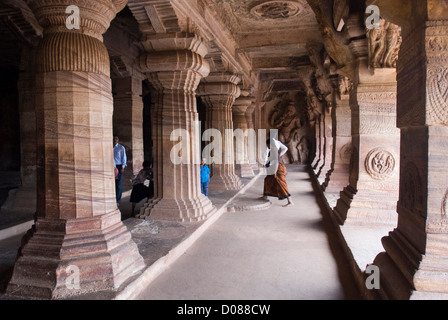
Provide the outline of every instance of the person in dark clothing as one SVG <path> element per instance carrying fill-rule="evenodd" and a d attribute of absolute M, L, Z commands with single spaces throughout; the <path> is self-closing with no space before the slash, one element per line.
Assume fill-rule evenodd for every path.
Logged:
<path fill-rule="evenodd" d="M 136 204 L 145 198 L 150 198 L 154 196 L 153 175 L 153 171 L 151 162 L 147 161 L 143 161 L 143 169 L 140 170 L 133 182 L 133 187 L 130 198 L 130 202 L 132 203 L 132 215 L 134 215 L 135 208 Z"/>

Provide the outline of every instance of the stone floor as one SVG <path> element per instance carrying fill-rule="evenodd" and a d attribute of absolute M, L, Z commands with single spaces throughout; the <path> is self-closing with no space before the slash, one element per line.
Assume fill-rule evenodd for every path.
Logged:
<path fill-rule="evenodd" d="M 215 214 L 205 221 L 198 223 L 185 223 L 149 220 L 145 221 L 132 218 L 131 207 L 127 197 L 123 199 L 120 208 L 124 222 L 130 231 L 146 264 L 146 268 L 116 291 L 100 292 L 74 297 L 70 299 L 153 299 L 174 300 L 245 299 L 305 300 L 309 299 L 330 300 L 356 299 L 360 298 L 349 264 L 334 225 L 316 196 L 312 181 L 305 166 L 290 166 L 287 181 L 295 203 L 294 207 L 282 208 L 285 202 L 272 198 L 268 201 L 257 200 L 262 193 L 264 176 L 260 174 L 254 178 L 241 179 L 246 186 L 240 191 L 211 192 L 210 198 L 218 210 Z M 11 273 L 16 253 L 20 244 L 21 234 L 0 241 L 0 299 L 15 299 L 3 294 Z"/>

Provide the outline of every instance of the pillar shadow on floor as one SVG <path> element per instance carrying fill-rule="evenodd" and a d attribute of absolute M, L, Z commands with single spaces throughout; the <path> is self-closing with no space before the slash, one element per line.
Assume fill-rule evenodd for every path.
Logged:
<path fill-rule="evenodd" d="M 318 182 L 316 179 L 312 179 L 314 173 L 309 166 L 307 172 L 311 176 L 310 181 L 312 184 L 315 196 L 322 213 L 322 219 L 319 228 L 323 228 L 327 234 L 329 246 L 334 257 L 338 268 L 338 273 L 341 283 L 343 284 L 343 288 L 346 300 L 361 300 L 363 298 L 356 284 L 356 280 L 351 271 L 350 261 L 347 258 L 340 238 L 337 234 L 338 231 L 334 223 L 329 215 L 328 209 L 322 197 L 322 193 Z"/>

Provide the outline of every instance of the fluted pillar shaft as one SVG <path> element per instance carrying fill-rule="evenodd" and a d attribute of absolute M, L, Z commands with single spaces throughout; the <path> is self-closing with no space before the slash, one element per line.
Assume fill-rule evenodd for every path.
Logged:
<path fill-rule="evenodd" d="M 249 97 L 238 97 L 235 102 L 232 109 L 233 117 L 234 130 L 236 139 L 235 140 L 235 152 L 236 168 L 240 173 L 241 177 L 253 177 L 254 173 L 251 165 L 249 162 L 249 145 L 250 141 L 254 146 L 256 144 L 253 138 L 255 137 L 255 133 L 253 129 L 249 129 L 247 121 L 246 114 L 248 108 L 252 103 L 252 99 Z"/>
<path fill-rule="evenodd" d="M 113 110 L 108 52 L 102 41 L 102 36 L 117 12 L 124 7 L 125 1 L 61 1 L 36 0 L 28 2 L 45 31 L 37 51 L 36 84 L 37 152 L 37 219 L 28 241 L 22 246 L 7 292 L 15 295 L 45 298 L 59 298 L 84 292 L 116 288 L 145 265 L 127 229 L 121 221 L 121 215 L 115 203 L 114 182 L 114 169 L 112 145 L 112 114 Z M 80 29 L 66 29 L 66 7 L 77 4 L 80 15 Z M 74 277 L 80 282 L 68 287 L 66 282 Z"/>
<path fill-rule="evenodd" d="M 258 143 L 254 143 L 252 144 L 249 140 L 248 142 L 248 160 L 253 170 L 258 170 L 257 153 L 258 155 Z M 257 136 L 258 137 L 256 130 L 255 132 L 254 119 L 255 104 L 252 100 L 252 102 L 248 107 L 245 114 L 247 125 L 248 130 L 253 131 Z"/>
<path fill-rule="evenodd" d="M 220 152 L 221 156 L 216 158 L 212 166 L 212 177 L 209 184 L 209 190 L 234 190 L 242 188 L 241 182 L 235 173 L 234 154 L 233 132 L 232 107 L 236 98 L 240 96 L 241 91 L 237 85 L 241 79 L 233 74 L 219 73 L 210 76 L 203 81 L 198 89 L 198 93 L 206 106 L 206 129 L 214 129 L 221 135 L 221 150 L 214 150 L 214 152 Z"/>
<path fill-rule="evenodd" d="M 155 89 L 153 118 L 154 170 L 155 198 L 146 203 L 137 216 L 143 219 L 150 219 L 184 221 L 197 221 L 204 220 L 216 210 L 209 199 L 201 194 L 200 183 L 200 140 L 199 119 L 196 102 L 196 89 L 201 79 L 209 74 L 209 66 L 204 57 L 207 51 L 202 39 L 193 34 L 181 33 L 144 42 L 147 52 L 140 59 L 140 65 Z"/>

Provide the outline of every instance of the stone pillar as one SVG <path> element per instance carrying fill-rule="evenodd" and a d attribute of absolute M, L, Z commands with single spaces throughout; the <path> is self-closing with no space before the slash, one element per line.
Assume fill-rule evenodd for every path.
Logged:
<path fill-rule="evenodd" d="M 121 221 L 121 215 L 116 205 L 114 189 L 114 170 L 112 144 L 112 101 L 109 59 L 107 50 L 102 41 L 102 36 L 117 12 L 124 8 L 124 1 L 109 1 L 103 0 L 92 2 L 67 0 L 63 1 L 34 0 L 28 2 L 44 30 L 44 37 L 37 48 L 36 71 L 37 164 L 37 207 L 36 222 L 25 244 L 21 247 L 7 291 L 7 294 L 37 298 L 62 298 L 72 295 L 94 291 L 116 289 L 145 266 L 130 233 Z M 71 5 L 77 5 L 80 11 L 80 29 L 67 29 L 65 24 L 67 16 L 66 8 Z"/>
<path fill-rule="evenodd" d="M 235 75 L 227 73 L 219 73 L 211 75 L 204 80 L 199 87 L 198 92 L 207 108 L 206 113 L 206 129 L 214 129 L 220 132 L 222 140 L 221 151 L 215 150 L 221 153 L 221 163 L 211 163 L 212 175 L 209 185 L 209 190 L 238 190 L 243 186 L 239 178 L 235 173 L 233 133 L 232 108 L 236 98 L 240 96 L 241 90 L 237 85 L 241 79 Z"/>
<path fill-rule="evenodd" d="M 384 298 L 399 299 L 448 299 L 448 217 L 448 163 L 447 159 L 448 149 L 448 98 L 446 94 L 448 69 L 448 11 L 445 1 L 431 1 L 411 1 L 410 8 L 414 8 L 412 17 L 395 17 L 402 28 L 403 41 L 397 66 L 398 96 L 398 126 L 401 131 L 401 150 L 400 193 L 397 207 L 398 217 L 398 227 L 381 241 L 386 252 L 379 254 L 373 263 L 380 267 L 381 279 L 381 291 Z"/>
<path fill-rule="evenodd" d="M 258 170 L 259 168 L 257 160 L 258 148 L 258 140 L 254 145 L 250 146 L 248 141 L 248 161 L 252 168 L 252 170 Z M 257 132 L 255 129 L 254 122 L 254 118 L 255 104 L 252 98 L 252 102 L 248 107 L 245 114 L 247 126 L 248 130 L 253 130 L 254 134 L 256 134 L 257 140 L 258 136 Z"/>
<path fill-rule="evenodd" d="M 313 161 L 311 165 L 316 176 L 319 172 L 320 164 L 321 166 L 324 159 L 325 136 L 324 118 L 324 114 L 320 114 L 316 116 L 315 126 L 316 148 L 315 146 L 316 152 L 316 154 Z"/>
<path fill-rule="evenodd" d="M 322 187 L 323 190 L 328 202 L 332 208 L 336 206 L 337 199 L 339 198 L 339 194 L 349 183 L 349 166 L 350 162 L 352 145 L 351 128 L 351 113 L 349 101 L 349 94 L 351 89 L 349 84 L 350 80 L 344 77 L 340 77 L 340 98 L 337 98 L 335 107 L 332 112 L 333 130 L 334 135 L 333 140 L 333 157 L 332 166 L 327 174 L 326 179 Z"/>
<path fill-rule="evenodd" d="M 193 34 L 180 33 L 173 35 L 161 35 L 156 38 L 148 40 L 143 43 L 147 51 L 140 59 L 140 66 L 147 76 L 156 91 L 152 99 L 154 109 L 153 113 L 154 173 L 155 197 L 142 207 L 137 217 L 144 219 L 183 221 L 202 221 L 217 210 L 208 198 L 201 193 L 200 182 L 200 161 L 201 157 L 199 119 L 196 102 L 196 89 L 201 79 L 209 74 L 209 66 L 203 57 L 207 54 L 207 49 L 201 38 Z"/>
<path fill-rule="evenodd" d="M 323 157 L 322 155 L 323 160 L 319 170 L 316 175 L 318 180 L 321 185 L 325 182 L 327 172 L 331 169 L 333 152 L 333 138 L 332 125 L 333 127 L 332 118 L 332 109 L 333 109 L 330 103 L 329 106 L 324 109 L 324 113 L 322 116 L 324 121 L 323 122 L 324 131 L 323 134 Z"/>
<path fill-rule="evenodd" d="M 376 69 L 373 75 L 367 66 L 367 59 L 359 59 L 359 81 L 351 93 L 350 102 L 352 114 L 352 151 L 350 165 L 349 185 L 342 191 L 334 211 L 341 224 L 386 225 L 395 226 L 397 221 L 396 206 L 398 198 L 398 181 L 400 146 L 399 131 L 396 125 L 396 72 L 394 68 Z"/>
<path fill-rule="evenodd" d="M 35 55 L 36 51 L 34 47 L 30 47 L 22 50 L 21 65 L 21 69 L 25 71 L 20 73 L 17 86 L 19 93 L 19 99 L 21 154 L 21 186 L 18 190 L 13 198 L 13 204 L 11 211 L 17 211 L 34 213 L 36 210 L 36 124 L 35 103 L 34 99 L 35 95 Z"/>
<path fill-rule="evenodd" d="M 123 190 L 132 189 L 132 185 L 129 180 L 133 175 L 137 175 L 142 168 L 142 164 L 144 160 L 143 139 L 143 112 L 142 83 L 143 77 L 137 74 L 128 77 L 112 79 L 112 91 L 114 94 L 114 103 L 113 128 L 114 134 L 119 136 L 121 144 L 125 146 L 127 153 L 128 165 L 125 171 L 125 175 L 123 181 Z"/>
<path fill-rule="evenodd" d="M 252 166 L 249 162 L 249 140 L 253 138 L 255 133 L 252 128 L 250 133 L 249 130 L 246 115 L 247 110 L 252 103 L 252 99 L 249 97 L 240 97 L 236 99 L 232 109 L 233 115 L 233 124 L 234 128 L 235 136 L 236 137 L 234 146 L 235 148 L 235 155 L 236 167 L 240 173 L 241 177 L 254 177 L 254 174 Z M 251 140 L 253 146 L 255 141 Z"/>

